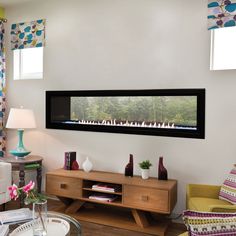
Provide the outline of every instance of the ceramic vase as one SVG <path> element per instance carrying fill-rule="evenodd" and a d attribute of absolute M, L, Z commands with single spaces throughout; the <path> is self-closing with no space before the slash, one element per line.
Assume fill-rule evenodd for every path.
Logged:
<path fill-rule="evenodd" d="M 47 200 L 43 200 L 45 201 L 41 201 L 33 203 L 33 235 L 36 236 L 46 236 L 47 234 Z"/>
<path fill-rule="evenodd" d="M 158 179 L 161 180 L 166 180 L 168 179 L 168 175 L 167 170 L 164 166 L 163 163 L 163 157 L 159 157 L 158 173 Z"/>
<path fill-rule="evenodd" d="M 149 177 L 149 169 L 141 169 L 141 173 L 142 179 L 148 179 Z"/>
<path fill-rule="evenodd" d="M 85 161 L 83 162 L 82 166 L 84 171 L 86 172 L 90 172 L 92 170 L 93 166 L 91 161 L 90 161 L 88 157 L 87 157 Z"/>
<path fill-rule="evenodd" d="M 133 177 L 133 156 L 134 155 L 130 154 L 129 163 L 126 165 L 125 170 L 125 176 Z"/>

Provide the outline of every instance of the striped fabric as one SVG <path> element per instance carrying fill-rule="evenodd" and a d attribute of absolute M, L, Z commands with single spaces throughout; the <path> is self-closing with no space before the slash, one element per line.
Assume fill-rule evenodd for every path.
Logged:
<path fill-rule="evenodd" d="M 221 188 L 219 195 L 219 199 L 225 200 L 233 204 L 236 204 L 236 168 L 233 168 L 230 173 L 226 180 L 224 182 Z"/>
<path fill-rule="evenodd" d="M 236 235 L 236 213 L 222 213 L 204 212 L 188 211 L 190 210 L 183 212 L 183 219 L 186 226 L 188 230 L 189 236 L 201 236 L 205 235 L 218 236 L 231 236 Z"/>

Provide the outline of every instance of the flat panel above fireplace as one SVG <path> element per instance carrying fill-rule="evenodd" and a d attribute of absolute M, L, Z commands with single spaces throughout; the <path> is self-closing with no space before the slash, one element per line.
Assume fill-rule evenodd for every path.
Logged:
<path fill-rule="evenodd" d="M 46 91 L 46 128 L 55 129 L 78 130 L 86 131 L 105 132 L 134 134 L 178 137 L 199 138 L 203 139 L 205 136 L 205 89 L 168 89 L 166 90 L 106 90 L 74 91 Z"/>

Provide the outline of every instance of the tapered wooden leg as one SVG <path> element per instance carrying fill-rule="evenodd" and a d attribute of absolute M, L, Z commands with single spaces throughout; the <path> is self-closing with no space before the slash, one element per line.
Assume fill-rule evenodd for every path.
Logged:
<path fill-rule="evenodd" d="M 42 162 L 38 163 L 41 165 L 37 168 L 37 189 L 38 193 L 41 193 L 41 189 L 42 177 Z"/>
<path fill-rule="evenodd" d="M 19 167 L 19 187 L 23 187 L 25 184 L 25 173 L 24 164 L 20 164 Z M 24 202 L 25 194 L 21 193 L 19 199 L 20 197 L 20 207 L 21 209 L 24 205 Z"/>
<path fill-rule="evenodd" d="M 148 226 L 149 224 L 149 223 L 146 216 L 144 211 L 133 209 L 132 210 L 132 214 L 135 220 L 136 224 L 143 228 Z"/>
<path fill-rule="evenodd" d="M 63 204 L 61 205 L 56 207 L 52 209 L 53 211 L 60 212 L 64 213 L 67 207 L 67 206 Z"/>
<path fill-rule="evenodd" d="M 74 200 L 72 204 L 68 206 L 66 210 L 65 209 L 65 213 L 69 214 L 73 214 L 77 212 L 82 206 L 85 202 L 83 201 L 78 200 Z"/>
<path fill-rule="evenodd" d="M 67 206 L 69 206 L 73 201 L 74 200 L 69 198 L 57 196 L 60 201 Z"/>

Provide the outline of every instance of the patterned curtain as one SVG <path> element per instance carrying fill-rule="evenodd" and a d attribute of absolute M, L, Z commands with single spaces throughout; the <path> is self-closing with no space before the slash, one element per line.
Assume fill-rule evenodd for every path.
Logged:
<path fill-rule="evenodd" d="M 11 49 L 13 50 L 17 49 L 21 49 L 37 47 L 44 47 L 45 45 L 45 19 L 40 19 L 42 20 L 37 20 L 29 22 L 22 23 L 12 24 L 11 29 Z"/>
<path fill-rule="evenodd" d="M 0 157 L 4 157 L 4 156 L 6 152 L 6 133 L 4 129 L 5 124 L 5 120 L 6 100 L 5 94 L 6 92 L 6 88 L 5 83 L 6 85 L 6 80 L 5 69 L 6 71 L 5 64 L 5 44 L 4 40 L 5 34 L 4 25 L 1 21 L 0 23 Z"/>
<path fill-rule="evenodd" d="M 209 30 L 213 29 L 236 26 L 236 0 L 208 0 L 208 28 Z"/>

